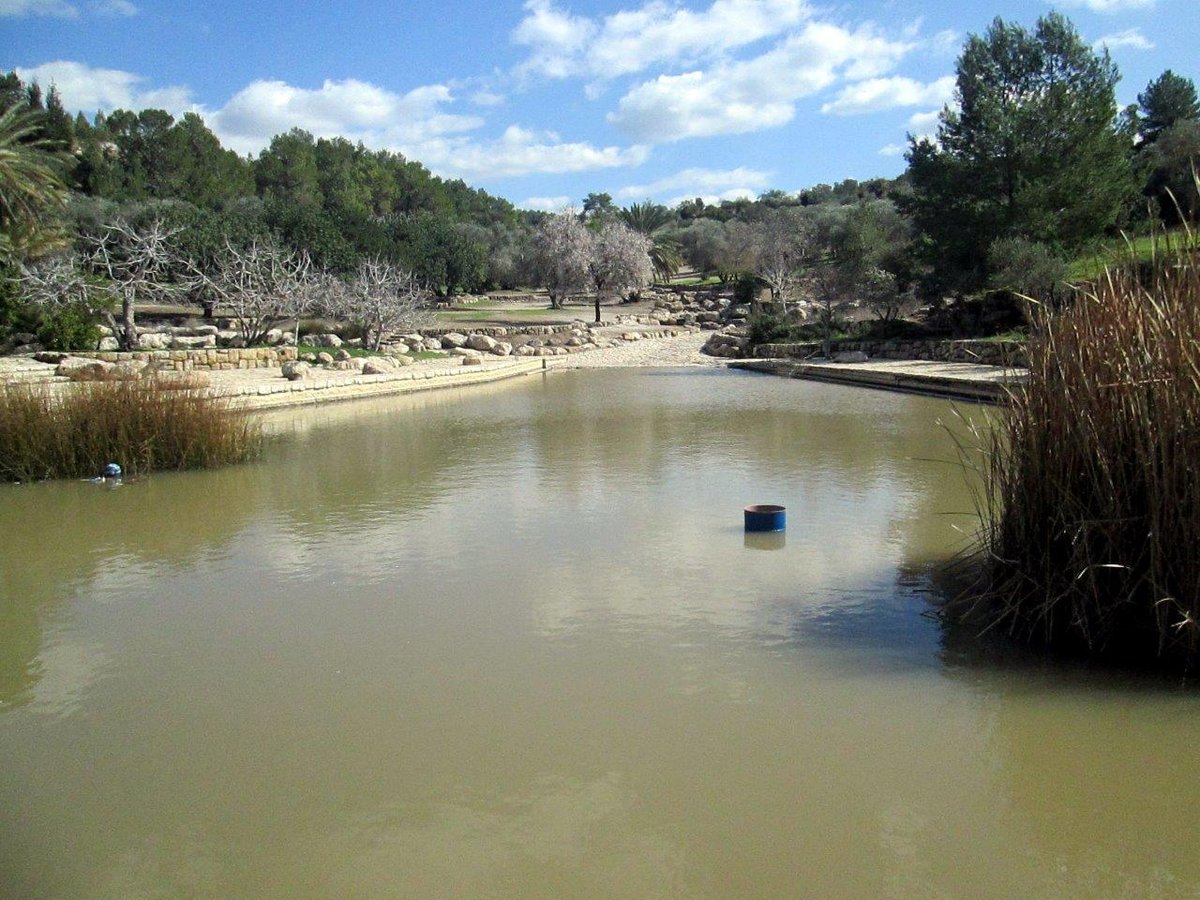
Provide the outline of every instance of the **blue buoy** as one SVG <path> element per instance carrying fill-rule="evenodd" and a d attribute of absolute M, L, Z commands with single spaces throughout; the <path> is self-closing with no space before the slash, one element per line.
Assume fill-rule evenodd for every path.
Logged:
<path fill-rule="evenodd" d="M 745 532 L 780 532 L 785 530 L 786 524 L 786 508 L 778 505 L 764 504 L 745 506 L 744 513 Z"/>
<path fill-rule="evenodd" d="M 117 478 L 122 476 L 122 467 L 114 462 L 106 465 L 103 473 L 105 478 Z"/>

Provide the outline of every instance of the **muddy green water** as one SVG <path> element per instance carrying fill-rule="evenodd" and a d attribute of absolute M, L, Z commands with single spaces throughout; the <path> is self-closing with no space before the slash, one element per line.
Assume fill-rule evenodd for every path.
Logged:
<path fill-rule="evenodd" d="M 717 371 L 553 373 L 484 389 L 275 414 L 267 459 L 240 469 L 153 477 L 112 491 L 81 482 L 0 488 L 0 897 L 1195 897 L 1200 890 L 1200 700 L 1186 689 L 980 654 L 925 614 L 939 590 L 931 572 L 960 546 L 972 506 L 943 427 L 952 407 L 944 401 Z M 783 543 L 746 539 L 740 508 L 755 501 L 786 504 L 790 523 Z"/>

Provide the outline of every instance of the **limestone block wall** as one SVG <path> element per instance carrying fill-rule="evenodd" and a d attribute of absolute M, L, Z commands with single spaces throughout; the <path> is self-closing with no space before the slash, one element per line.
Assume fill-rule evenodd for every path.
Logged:
<path fill-rule="evenodd" d="M 257 347 L 253 348 L 214 348 L 183 350 L 157 350 L 147 351 L 71 353 L 72 356 L 97 359 L 105 362 L 142 361 L 159 370 L 172 371 L 213 371 L 281 367 L 284 362 L 298 358 L 295 347 Z"/>

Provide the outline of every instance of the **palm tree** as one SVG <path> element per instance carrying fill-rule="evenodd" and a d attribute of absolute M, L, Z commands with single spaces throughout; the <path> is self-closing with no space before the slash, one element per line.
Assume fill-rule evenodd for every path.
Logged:
<path fill-rule="evenodd" d="M 635 203 L 619 211 L 620 218 L 632 229 L 648 237 L 652 242 L 650 253 L 651 262 L 658 280 L 666 282 L 678 272 L 683 262 L 682 249 L 678 242 L 660 233 L 674 221 L 674 216 L 667 207 L 647 201 L 643 203 Z"/>
<path fill-rule="evenodd" d="M 64 179 L 65 155 L 56 149 L 56 143 L 40 136 L 43 116 L 22 106 L 13 106 L 0 113 L 0 265 L 11 265 L 23 259 L 44 254 L 65 244 L 66 236 L 58 217 L 67 202 L 69 191 Z"/>

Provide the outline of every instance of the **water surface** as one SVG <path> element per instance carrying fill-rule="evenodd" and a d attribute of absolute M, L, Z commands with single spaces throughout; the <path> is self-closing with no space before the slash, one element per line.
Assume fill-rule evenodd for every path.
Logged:
<path fill-rule="evenodd" d="M 1186 689 L 980 655 L 927 614 L 938 593 L 937 566 L 962 546 L 973 506 L 943 422 L 957 425 L 946 401 L 720 371 L 561 372 L 485 388 L 273 414 L 271 447 L 263 463 L 213 472 L 160 475 L 110 491 L 85 482 L 5 487 L 0 498 L 0 895 L 19 897 L 770 897 L 1191 897 L 1200 892 L 1195 748 L 1200 746 L 1199 702 Z M 740 526 L 746 503 L 784 503 L 790 525 L 783 541 L 747 539 Z"/>

